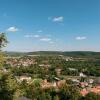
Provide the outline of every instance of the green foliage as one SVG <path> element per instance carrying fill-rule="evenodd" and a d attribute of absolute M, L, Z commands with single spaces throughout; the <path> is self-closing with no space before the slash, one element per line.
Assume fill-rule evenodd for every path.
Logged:
<path fill-rule="evenodd" d="M 4 74 L 1 76 L 0 83 L 0 100 L 12 100 L 14 91 L 16 91 L 16 90 L 18 87 L 17 83 L 15 79 L 12 75 L 8 74 Z"/>
<path fill-rule="evenodd" d="M 0 50 L 3 46 L 4 48 L 8 42 L 6 37 L 5 34 L 6 33 L 0 33 Z"/>
<path fill-rule="evenodd" d="M 100 95 L 99 94 L 91 93 L 93 92 L 89 93 L 88 93 L 85 98 L 85 100 L 100 100 Z"/>
<path fill-rule="evenodd" d="M 2 47 L 5 47 L 8 42 L 6 37 L 5 33 L 0 33 L 0 67 L 3 66 L 3 62 L 5 61 L 4 57 L 4 53 L 1 52 Z"/>
<path fill-rule="evenodd" d="M 53 97 L 55 98 L 52 100 L 60 100 L 59 96 L 57 95 Z"/>
<path fill-rule="evenodd" d="M 4 53 L 0 52 L 0 67 L 1 69 L 3 65 L 5 60 L 4 55 L 5 57 Z"/>
<path fill-rule="evenodd" d="M 78 90 L 80 90 L 76 87 L 64 85 L 60 90 L 60 100 L 79 100 L 80 96 L 80 94 Z"/>

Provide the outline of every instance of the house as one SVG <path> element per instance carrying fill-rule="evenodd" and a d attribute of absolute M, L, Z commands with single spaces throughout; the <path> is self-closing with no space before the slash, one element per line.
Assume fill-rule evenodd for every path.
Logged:
<path fill-rule="evenodd" d="M 100 86 L 96 86 L 96 87 L 91 88 L 87 90 L 86 88 L 81 90 L 80 92 L 82 95 L 83 96 L 84 96 L 91 92 L 98 94 L 100 94 Z"/>
<path fill-rule="evenodd" d="M 88 83 L 86 82 L 81 82 L 80 81 L 79 86 L 83 88 L 88 86 Z"/>
<path fill-rule="evenodd" d="M 77 71 L 77 69 L 73 68 L 67 68 L 71 71 Z"/>
<path fill-rule="evenodd" d="M 46 79 L 41 82 L 41 86 L 43 89 L 47 89 L 52 87 L 56 88 L 56 89 L 60 87 L 66 83 L 66 80 L 60 80 L 56 82 L 50 83 L 52 82 L 48 82 Z"/>
<path fill-rule="evenodd" d="M 20 76 L 20 81 L 25 81 L 23 80 L 30 81 L 31 79 L 31 77 L 25 76 Z"/>
<path fill-rule="evenodd" d="M 24 80 L 28 83 L 31 81 L 31 77 L 25 76 L 16 76 L 16 80 L 19 82 L 25 81 Z"/>
<path fill-rule="evenodd" d="M 79 75 L 81 77 L 86 77 L 86 75 L 81 72 Z"/>
<path fill-rule="evenodd" d="M 56 83 L 58 88 L 64 86 L 62 85 L 66 84 L 66 80 L 61 80 Z"/>
<path fill-rule="evenodd" d="M 88 80 L 91 85 L 94 81 L 93 79 L 92 79 L 90 79 Z"/>
<path fill-rule="evenodd" d="M 47 89 L 53 87 L 52 83 L 48 82 L 46 78 L 45 81 L 44 79 L 41 83 L 41 87 L 44 89 Z"/>
<path fill-rule="evenodd" d="M 84 89 L 80 91 L 80 93 L 83 97 L 84 96 L 88 94 L 90 92 L 85 89 Z"/>
<path fill-rule="evenodd" d="M 58 68 L 56 69 L 55 70 L 58 76 L 59 74 L 60 76 L 62 69 Z"/>
<path fill-rule="evenodd" d="M 80 81 L 78 79 L 72 78 L 71 80 L 72 82 L 79 83 Z"/>
<path fill-rule="evenodd" d="M 96 93 L 96 94 L 100 94 L 100 86 L 98 86 L 91 88 L 91 90 L 89 91 Z"/>

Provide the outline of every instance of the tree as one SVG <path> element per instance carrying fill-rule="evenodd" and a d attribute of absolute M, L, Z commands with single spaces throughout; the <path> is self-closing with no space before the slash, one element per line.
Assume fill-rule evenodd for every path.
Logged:
<path fill-rule="evenodd" d="M 89 93 L 88 93 L 85 98 L 85 100 L 100 100 L 100 95 L 99 94 L 91 93 L 93 92 Z"/>
<path fill-rule="evenodd" d="M 5 33 L 0 33 L 0 50 L 3 46 L 4 48 L 8 42 L 6 37 Z"/>
<path fill-rule="evenodd" d="M 58 95 L 56 95 L 55 97 L 54 95 L 54 100 L 60 100 Z"/>
<path fill-rule="evenodd" d="M 8 42 L 6 37 L 5 34 L 6 33 L 0 33 L 0 52 L 3 46 L 4 48 Z M 1 51 L 0 53 L 0 66 L 3 64 L 4 60 L 4 55 Z"/>
<path fill-rule="evenodd" d="M 17 83 L 15 79 L 12 75 L 8 74 L 2 74 L 1 78 L 0 79 L 0 100 L 12 100 L 14 92 L 15 92 L 18 87 Z"/>
<path fill-rule="evenodd" d="M 4 55 L 1 51 L 0 53 L 0 68 L 2 66 L 5 60 Z"/>
<path fill-rule="evenodd" d="M 74 86 L 64 85 L 60 90 L 60 100 L 79 100 L 80 96 L 80 94 L 78 90 L 80 90 L 78 88 Z"/>

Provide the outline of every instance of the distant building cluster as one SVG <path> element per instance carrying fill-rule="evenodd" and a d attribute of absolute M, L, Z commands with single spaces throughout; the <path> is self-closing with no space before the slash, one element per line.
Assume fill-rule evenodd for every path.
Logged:
<path fill-rule="evenodd" d="M 27 57 L 25 58 L 9 58 L 6 60 L 6 64 L 12 66 L 10 67 L 14 67 L 27 66 L 25 67 L 36 64 L 38 63 L 34 60 L 36 59 L 34 59 L 30 57 L 31 58 Z"/>

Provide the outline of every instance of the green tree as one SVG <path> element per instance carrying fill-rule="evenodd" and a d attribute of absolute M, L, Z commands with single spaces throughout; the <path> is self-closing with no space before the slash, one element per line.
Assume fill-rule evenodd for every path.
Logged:
<path fill-rule="evenodd" d="M 3 46 L 4 48 L 8 42 L 6 37 L 5 33 L 0 33 L 0 52 Z M 4 60 L 4 55 L 1 51 L 0 54 L 0 65 L 1 67 L 5 59 Z"/>
<path fill-rule="evenodd" d="M 8 42 L 6 37 L 5 33 L 0 33 L 0 50 L 3 46 L 4 48 Z"/>
<path fill-rule="evenodd" d="M 60 100 L 58 95 L 54 96 L 54 99 L 52 100 Z"/>
<path fill-rule="evenodd" d="M 85 96 L 85 100 L 100 100 L 100 95 L 99 94 L 91 93 L 93 92 L 89 93 Z"/>
<path fill-rule="evenodd" d="M 1 78 L 0 79 L 0 100 L 12 100 L 14 92 L 16 91 L 17 85 L 16 80 L 13 78 L 14 77 L 9 74 L 2 74 Z"/>
<path fill-rule="evenodd" d="M 80 96 L 80 94 L 78 90 L 80 90 L 78 88 L 74 86 L 64 85 L 60 90 L 60 100 L 79 100 Z"/>

